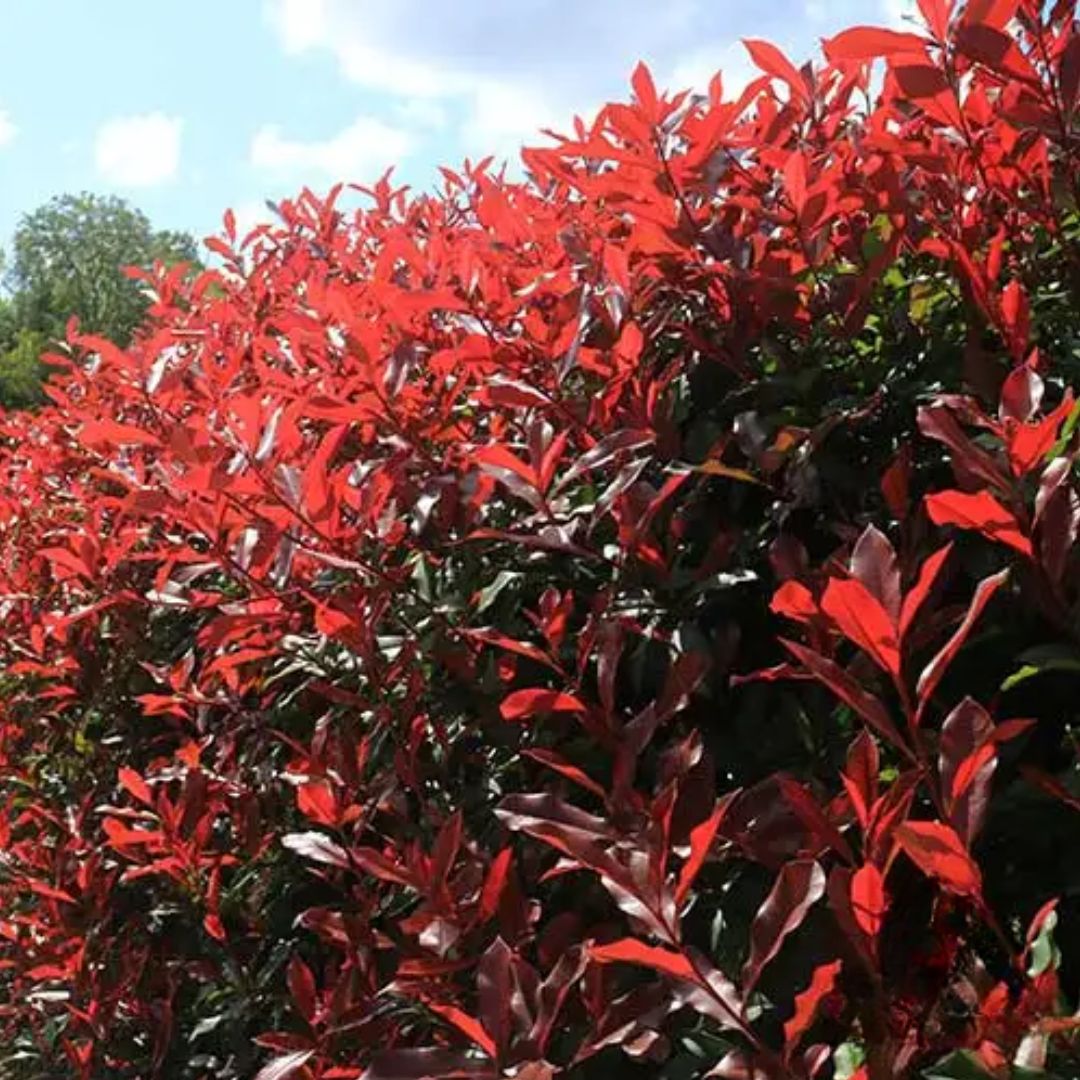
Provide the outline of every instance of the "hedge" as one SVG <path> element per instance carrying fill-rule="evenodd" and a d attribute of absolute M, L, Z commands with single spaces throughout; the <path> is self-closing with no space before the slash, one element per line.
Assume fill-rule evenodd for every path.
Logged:
<path fill-rule="evenodd" d="M 1072 384 L 1080 367 L 1080 51 L 1074 0 L 921 0 L 922 23 L 905 32 L 857 27 L 825 42 L 824 57 L 799 69 L 770 44 L 746 42 L 760 75 L 734 98 L 717 75 L 705 95 L 662 94 L 640 66 L 631 97 L 523 158 L 527 179 L 509 180 L 488 161 L 444 172 L 441 190 L 415 196 L 383 177 L 348 211 L 340 189 L 281 203 L 280 222 L 238 237 L 232 214 L 211 244 L 221 265 L 198 275 L 156 268 L 149 320 L 126 350 L 71 327 L 47 408 L 0 417 L 0 1077 L 286 1079 L 645 1077 L 847 1078 L 1076 1076 L 1080 955 L 1078 435 Z"/>

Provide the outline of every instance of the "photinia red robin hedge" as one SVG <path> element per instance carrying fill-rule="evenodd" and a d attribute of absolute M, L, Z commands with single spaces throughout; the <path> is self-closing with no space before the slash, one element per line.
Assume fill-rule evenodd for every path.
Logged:
<path fill-rule="evenodd" d="M 1080 45 L 1074 0 L 920 0 L 921 22 L 907 31 L 856 27 L 825 42 L 824 57 L 799 69 L 768 43 L 746 42 L 760 75 L 734 98 L 717 75 L 705 96 L 660 93 L 640 66 L 631 98 L 524 156 L 527 180 L 512 182 L 486 162 L 445 171 L 440 192 L 413 196 L 382 178 L 347 212 L 337 191 L 281 204 L 279 225 L 210 240 L 221 266 L 197 276 L 157 269 L 149 320 L 127 350 L 71 329 L 47 408 L 0 417 L 0 1077 L 304 1080 L 691 1078 L 1075 1077 L 1080 1074 L 1080 711 L 1080 434 Z"/>

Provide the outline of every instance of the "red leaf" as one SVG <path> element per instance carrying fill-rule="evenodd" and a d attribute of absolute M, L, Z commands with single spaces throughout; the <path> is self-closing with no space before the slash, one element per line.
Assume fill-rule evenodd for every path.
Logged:
<path fill-rule="evenodd" d="M 299 785 L 296 790 L 298 808 L 306 818 L 332 828 L 339 823 L 339 807 L 334 792 L 327 781 L 319 780 Z"/>
<path fill-rule="evenodd" d="M 880 931 L 887 907 L 887 897 L 882 876 L 877 867 L 871 863 L 866 863 L 855 872 L 851 880 L 851 904 L 856 923 L 871 938 L 876 937 Z"/>
<path fill-rule="evenodd" d="M 979 773 L 986 767 L 996 762 L 996 749 L 993 742 L 987 742 L 979 746 L 975 751 L 962 761 L 954 776 L 951 789 L 948 793 L 949 798 L 954 801 L 960 799 L 966 794 Z"/>
<path fill-rule="evenodd" d="M 975 623 L 990 600 L 1007 579 L 1009 571 L 1005 570 L 982 580 L 977 587 L 963 621 L 946 644 L 922 671 L 916 689 L 919 700 L 918 717 L 926 707 L 945 672 L 967 639 Z"/>
<path fill-rule="evenodd" d="M 882 668 L 895 677 L 900 673 L 900 656 L 895 629 L 887 612 L 861 581 L 855 579 L 843 580 L 834 578 L 829 580 L 821 602 L 822 611 L 834 621 L 843 634 L 865 652 Z"/>
<path fill-rule="evenodd" d="M 718 829 L 736 793 L 732 792 L 718 802 L 709 817 L 692 829 L 690 835 L 690 854 L 681 868 L 676 889 L 676 904 L 681 907 L 687 896 L 710 851 Z"/>
<path fill-rule="evenodd" d="M 121 786 L 139 801 L 148 806 L 153 806 L 153 794 L 148 784 L 135 770 L 127 766 L 122 766 L 118 772 L 118 779 Z"/>
<path fill-rule="evenodd" d="M 997 760 L 996 746 L 1018 736 L 1031 727 L 1034 720 L 1013 720 L 994 726 L 988 713 L 971 698 L 965 698 L 949 715 L 942 727 L 939 752 L 939 770 L 950 822 L 965 843 L 970 844 L 978 833 L 985 818 L 991 783 Z"/>
<path fill-rule="evenodd" d="M 94 576 L 93 571 L 78 555 L 64 547 L 46 547 L 38 550 L 36 554 L 49 562 L 54 569 L 58 567 L 78 575 L 88 580 L 92 580 Z"/>
<path fill-rule="evenodd" d="M 345 868 L 350 866 L 348 855 L 344 849 L 322 833 L 313 832 L 294 833 L 283 836 L 281 842 L 283 846 L 315 862 Z"/>
<path fill-rule="evenodd" d="M 1006 437 L 1010 462 L 1014 475 L 1023 476 L 1035 469 L 1043 462 L 1056 443 L 1061 421 L 1072 407 L 1071 395 L 1068 391 L 1063 402 L 1064 410 L 1056 410 L 1040 422 L 1013 425 Z"/>
<path fill-rule="evenodd" d="M 45 898 L 71 904 L 77 904 L 76 899 L 69 893 L 63 890 L 56 888 L 45 883 L 31 880 L 29 886 L 32 892 Z"/>
<path fill-rule="evenodd" d="M 543 498 L 539 490 L 539 478 L 531 467 L 524 463 L 503 446 L 493 445 L 481 448 L 473 453 L 473 459 L 481 470 L 491 475 L 501 483 L 514 495 L 526 502 L 534 509 L 539 510 L 543 505 Z"/>
<path fill-rule="evenodd" d="M 906 516 L 910 498 L 910 477 L 912 452 L 910 443 L 905 442 L 883 475 L 881 481 L 881 491 L 891 514 L 896 519 L 902 521 Z"/>
<path fill-rule="evenodd" d="M 872 729 L 897 748 L 907 748 L 892 722 L 880 700 L 866 691 L 839 665 L 815 652 L 797 643 L 781 638 L 780 641 L 815 678 L 827 686 Z"/>
<path fill-rule="evenodd" d="M 311 1049 L 299 1050 L 273 1059 L 259 1071 L 254 1080 L 285 1080 L 304 1066 L 314 1055 L 315 1051 Z"/>
<path fill-rule="evenodd" d="M 779 951 L 785 938 L 801 925 L 809 909 L 825 893 L 826 877 L 821 867 L 816 861 L 801 860 L 787 863 L 782 867 L 770 893 L 755 917 L 750 930 L 750 954 L 743 970 L 743 993 L 748 994 L 757 981 L 763 969 Z"/>
<path fill-rule="evenodd" d="M 1080 33 L 1073 32 L 1061 55 L 1059 67 L 1059 79 L 1062 97 L 1067 109 L 1075 109 L 1080 98 Z"/>
<path fill-rule="evenodd" d="M 939 760 L 938 765 L 943 787 L 946 792 L 951 791 L 954 776 L 960 764 L 989 734 L 993 727 L 991 717 L 980 704 L 970 697 L 965 697 L 950 713 L 943 723 L 939 748 Z"/>
<path fill-rule="evenodd" d="M 461 632 L 471 638 L 492 646 L 526 657 L 549 668 L 555 669 L 558 667 L 549 656 L 539 648 L 526 642 L 520 642 L 492 629 L 486 628 L 466 628 Z"/>
<path fill-rule="evenodd" d="M 954 830 L 943 823 L 931 821 L 906 822 L 896 828 L 895 837 L 901 847 L 924 874 L 938 881 L 943 888 L 958 895 L 980 898 L 982 885 L 980 871 L 968 853 Z"/>
<path fill-rule="evenodd" d="M 204 917 L 203 922 L 203 926 L 208 935 L 220 942 L 226 941 L 227 937 L 224 925 L 219 915 L 212 913 L 207 913 Z"/>
<path fill-rule="evenodd" d="M 1028 423 L 1039 410 L 1044 391 L 1044 382 L 1031 365 L 1027 363 L 1016 365 L 1002 386 L 1000 398 L 999 415 L 1002 420 L 1011 419 L 1023 424 Z"/>
<path fill-rule="evenodd" d="M 468 1037 L 472 1042 L 491 1057 L 496 1057 L 496 1049 L 494 1041 L 478 1020 L 454 1005 L 430 1002 L 426 1002 L 429 1009 L 437 1014 L 447 1021 Z"/>
<path fill-rule="evenodd" d="M 356 625 L 354 617 L 336 608 L 321 604 L 316 604 L 314 611 L 314 620 L 316 631 L 328 637 L 335 638 Z"/>
<path fill-rule="evenodd" d="M 1080 797 L 1074 794 L 1057 778 L 1034 766 L 1025 764 L 1021 766 L 1021 773 L 1025 779 L 1048 795 L 1080 813 Z"/>
<path fill-rule="evenodd" d="M 995 490 L 1005 491 L 1009 490 L 1009 479 L 988 452 L 969 439 L 950 409 L 941 404 L 920 407 L 917 416 L 917 423 L 920 431 L 927 437 L 943 443 L 952 451 L 954 471 L 982 480 Z"/>
<path fill-rule="evenodd" d="M 587 711 L 585 705 L 575 696 L 562 692 L 539 688 L 517 690 L 504 699 L 500 707 L 500 712 L 503 719 L 508 721 L 525 719 L 540 713 L 565 712 L 582 713 Z"/>
<path fill-rule="evenodd" d="M 896 827 L 907 818 L 919 784 L 923 777 L 922 766 L 908 770 L 901 774 L 871 808 L 870 823 L 864 839 L 867 861 L 874 861 L 876 865 L 885 863 L 894 847 L 893 833 Z"/>
<path fill-rule="evenodd" d="M 120 821 L 107 816 L 102 823 L 102 827 L 108 838 L 109 845 L 115 848 L 149 844 L 158 844 L 164 835 L 160 830 L 142 830 L 126 828 Z"/>
<path fill-rule="evenodd" d="M 515 987 L 512 966 L 514 957 L 511 949 L 501 937 L 497 937 L 481 958 L 477 971 L 478 1005 L 484 1031 L 491 1037 L 493 1049 L 490 1055 L 501 1061 L 511 1041 Z"/>
<path fill-rule="evenodd" d="M 408 867 L 400 864 L 373 847 L 359 846 L 351 849 L 352 860 L 359 869 L 382 881 L 413 887 L 417 884 Z"/>
<path fill-rule="evenodd" d="M 809 790 L 789 776 L 778 774 L 774 780 L 786 803 L 809 833 L 818 847 L 830 847 L 847 861 L 852 861 L 852 853 L 842 833 L 834 825 Z"/>
<path fill-rule="evenodd" d="M 799 1042 L 812 1025 L 821 1001 L 833 991 L 842 964 L 840 960 L 818 966 L 814 971 L 809 986 L 795 997 L 793 1015 L 784 1023 L 785 1057 L 789 1058 Z"/>
<path fill-rule="evenodd" d="M 1016 518 L 987 491 L 970 494 L 955 490 L 929 494 L 926 498 L 926 505 L 929 517 L 937 525 L 953 525 L 963 529 L 978 531 L 991 540 L 1011 547 L 1030 557 L 1032 553 L 1031 541 L 1023 534 Z"/>
<path fill-rule="evenodd" d="M 936 41 L 944 43 L 948 36 L 948 30 L 952 5 L 952 0 L 918 0 L 918 5 L 922 16 Z"/>
<path fill-rule="evenodd" d="M 863 61 L 885 56 L 923 54 L 928 43 L 926 39 L 912 33 L 862 26 L 843 31 L 824 43 L 824 52 L 831 63 L 843 61 Z"/>
<path fill-rule="evenodd" d="M 80 432 L 80 439 L 86 446 L 103 449 L 128 445 L 161 446 L 160 441 L 156 436 L 137 427 L 107 419 L 85 422 Z"/>
<path fill-rule="evenodd" d="M 757 67 L 767 74 L 787 84 L 791 91 L 793 99 L 805 102 L 809 100 L 809 92 L 804 80 L 791 62 L 780 49 L 768 42 L 754 39 L 744 39 L 743 43 Z"/>
<path fill-rule="evenodd" d="M 1056 911 L 1060 898 L 1053 898 L 1041 906 L 1031 921 L 1025 937 L 1026 953 L 1041 933 L 1044 923 L 1051 914 Z"/>
<path fill-rule="evenodd" d="M 899 620 L 899 631 L 901 640 L 904 639 L 910 626 L 933 588 L 942 569 L 952 549 L 951 543 L 941 548 L 922 563 L 915 585 L 904 597 Z"/>
<path fill-rule="evenodd" d="M 577 460 L 556 484 L 557 492 L 586 472 L 606 466 L 621 453 L 625 453 L 652 445 L 657 437 L 652 431 L 641 429 L 629 429 L 615 432 L 603 438 Z"/>
<path fill-rule="evenodd" d="M 1000 74 L 1032 85 L 1040 82 L 1037 71 L 1019 47 L 1011 34 L 1002 30 L 985 25 L 972 24 L 961 26 L 955 36 L 955 46 L 958 52 Z M 1027 325 L 1026 312 L 1023 323 L 1023 331 L 1019 332 L 1021 324 L 1016 323 L 1008 314 L 1002 312 L 1014 358 L 1018 360 L 1022 358 Z"/>
<path fill-rule="evenodd" d="M 473 452 L 472 459 L 483 467 L 488 466 L 495 470 L 511 474 L 517 477 L 530 487 L 535 488 L 538 479 L 534 469 L 529 465 L 522 461 L 505 447 L 497 443 L 479 448 Z"/>
<path fill-rule="evenodd" d="M 432 848 L 429 869 L 432 885 L 440 889 L 444 887 L 460 850 L 464 829 L 463 814 L 460 807 L 450 815 L 440 829 Z"/>
<path fill-rule="evenodd" d="M 511 408 L 522 408 L 545 407 L 551 404 L 549 399 L 532 387 L 514 380 L 502 378 L 493 378 L 478 392 L 478 400 L 495 406 Z"/>
<path fill-rule="evenodd" d="M 948 82 L 944 74 L 937 67 L 927 64 L 902 64 L 891 68 L 891 72 L 901 92 L 910 100 L 917 100 L 936 97 L 948 88 Z"/>
<path fill-rule="evenodd" d="M 1030 319 L 1030 309 L 1027 294 L 1018 280 L 1014 278 L 1008 282 L 1001 294 L 1001 316 L 1015 355 L 1018 360 L 1022 358 L 1025 351 L 1029 335 Z M 1000 36 L 1009 47 L 1016 48 L 1011 38 L 1003 34 Z"/>
<path fill-rule="evenodd" d="M 565 761 L 558 755 L 551 751 L 540 749 L 523 750 L 524 755 L 542 763 L 583 788 L 603 801 L 607 800 L 607 794 L 602 786 L 590 777 L 581 769 Z"/>
<path fill-rule="evenodd" d="M 610 879 L 625 878 L 620 866 L 609 852 L 618 837 L 607 821 L 589 814 L 551 795 L 537 793 L 511 795 L 504 798 L 495 811 L 497 817 L 511 830 L 523 832 L 540 840 L 572 859 L 578 866 L 592 870 Z"/>
<path fill-rule="evenodd" d="M 332 515 L 334 504 L 334 493 L 332 482 L 331 464 L 351 428 L 346 424 L 340 424 L 331 428 L 323 438 L 305 470 L 302 486 L 308 517 L 315 525 L 323 525 Z"/>
<path fill-rule="evenodd" d="M 693 966 L 684 954 L 659 947 L 650 946 L 634 938 L 625 938 L 609 944 L 590 946 L 588 954 L 591 959 L 602 964 L 621 962 L 637 964 L 674 977 L 696 982 L 697 977 Z"/>
<path fill-rule="evenodd" d="M 809 589 L 798 581 L 790 580 L 783 583 L 776 591 L 770 604 L 770 608 L 775 614 L 800 622 L 807 622 L 821 613 Z"/>
<path fill-rule="evenodd" d="M 807 200 L 808 169 L 806 156 L 801 150 L 797 149 L 789 154 L 783 169 L 783 175 L 787 194 L 795 210 L 799 223 L 803 221 Z"/>
<path fill-rule="evenodd" d="M 871 524 L 861 534 L 852 552 L 850 568 L 853 577 L 862 583 L 886 612 L 893 624 L 897 624 L 900 614 L 900 575 L 896 552 L 886 536 Z"/>
<path fill-rule="evenodd" d="M 632 75 L 631 84 L 639 104 L 649 123 L 654 124 L 659 121 L 658 99 L 654 82 L 647 65 L 643 62 L 639 62 Z"/>
<path fill-rule="evenodd" d="M 509 876 L 513 856 L 512 849 L 508 847 L 504 849 L 493 859 L 482 889 L 479 908 L 481 919 L 488 920 L 493 918 L 497 911 Z"/>
<path fill-rule="evenodd" d="M 842 775 L 843 782 L 851 800 L 861 827 L 865 830 L 869 820 L 870 809 L 876 799 L 879 773 L 879 754 L 872 735 L 864 729 L 854 739 L 848 751 L 845 771 Z"/>
<path fill-rule="evenodd" d="M 965 25 L 979 24 L 998 29 L 1004 28 L 1014 17 L 1019 6 L 1020 0 L 968 0 L 963 13 L 962 22 Z"/>
<path fill-rule="evenodd" d="M 287 982 L 290 994 L 298 1011 L 307 1023 L 311 1024 L 314 1020 L 317 1008 L 317 988 L 314 976 L 310 969 L 298 955 L 294 954 L 290 959 L 287 969 Z"/>

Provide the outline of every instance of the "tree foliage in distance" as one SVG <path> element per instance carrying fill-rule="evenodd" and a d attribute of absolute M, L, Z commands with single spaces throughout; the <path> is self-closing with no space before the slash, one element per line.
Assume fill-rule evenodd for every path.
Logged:
<path fill-rule="evenodd" d="M 441 192 L 413 197 L 382 179 L 354 214 L 308 192 L 281 206 L 281 223 L 237 238 L 231 214 L 214 246 L 224 266 L 193 281 L 159 267 L 147 323 L 127 348 L 78 332 L 45 409 L 0 418 L 0 1076 L 353 1080 L 749 1077 L 760 1080 L 1075 1077 L 1080 1069 L 1080 782 L 1077 738 L 1080 660 L 1080 405 L 1080 39 L 1073 0 L 921 0 L 922 23 L 908 32 L 857 27 L 826 42 L 824 60 L 798 69 L 772 45 L 747 42 L 761 76 L 732 101 L 717 78 L 703 97 L 659 94 L 644 66 L 633 74 L 633 97 L 526 159 L 530 180 L 511 184 L 483 163 L 445 172 Z"/>
<path fill-rule="evenodd" d="M 5 282 L 9 296 L 0 317 L 0 403 L 10 407 L 40 400 L 41 354 L 46 344 L 64 339 L 69 318 L 76 315 L 83 331 L 101 335 L 124 346 L 145 318 L 149 303 L 140 284 L 124 271 L 130 267 L 147 270 L 158 260 L 170 267 L 180 263 L 197 264 L 197 247 L 189 234 L 153 230 L 147 217 L 118 197 L 84 194 L 59 196 L 22 218 L 15 233 Z"/>

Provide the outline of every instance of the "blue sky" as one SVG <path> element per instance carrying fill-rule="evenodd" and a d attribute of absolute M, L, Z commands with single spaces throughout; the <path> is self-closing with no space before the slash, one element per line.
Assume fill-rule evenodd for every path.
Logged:
<path fill-rule="evenodd" d="M 218 229 L 224 209 L 232 206 L 243 224 L 265 215 L 264 202 L 309 186 L 322 191 L 338 180 L 369 182 L 394 162 L 397 177 L 419 187 L 433 185 L 437 166 L 491 153 L 508 158 L 543 125 L 566 129 L 574 113 L 589 115 L 602 101 L 627 96 L 629 75 L 638 58 L 649 62 L 659 83 L 675 89 L 704 84 L 718 67 L 735 90 L 751 73 L 739 39 L 762 36 L 785 47 L 797 62 L 814 54 L 818 39 L 852 23 L 895 24 L 908 0 L 470 0 L 185 0 L 184 4 L 125 0 L 8 0 L 0 51 L 0 245 L 5 245 L 19 217 L 56 194 L 86 190 L 119 194 L 146 212 L 156 226 L 188 229 L 200 238 Z"/>

